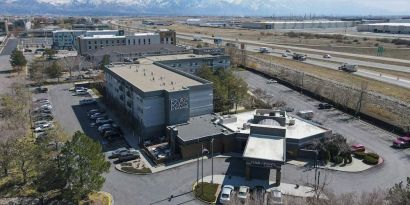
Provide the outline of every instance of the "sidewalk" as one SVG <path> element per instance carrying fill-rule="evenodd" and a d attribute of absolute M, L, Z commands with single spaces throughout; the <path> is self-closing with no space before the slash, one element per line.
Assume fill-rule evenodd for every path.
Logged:
<path fill-rule="evenodd" d="M 243 186 L 244 185 L 252 188 L 256 186 L 264 186 L 268 192 L 273 189 L 277 189 L 279 190 L 285 195 L 300 197 L 306 198 L 307 197 L 312 197 L 313 195 L 312 189 L 310 187 L 298 185 L 300 186 L 297 189 L 295 184 L 281 183 L 279 187 L 274 186 L 275 182 L 264 180 L 255 179 L 251 180 L 246 180 L 245 178 L 236 176 L 227 177 L 226 175 L 214 175 L 213 179 L 214 183 L 223 185 L 227 184 L 231 185 L 235 187 Z M 203 178 L 203 181 L 206 182 L 210 183 L 212 178 L 211 176 L 207 176 Z M 202 182 L 201 178 L 198 182 Z"/>
<path fill-rule="evenodd" d="M 346 166 L 342 166 L 338 165 L 339 166 L 333 166 L 332 163 L 328 163 L 327 165 L 323 166 L 317 166 L 321 169 L 333 170 L 337 171 L 348 172 L 352 173 L 355 172 L 360 172 L 364 171 L 373 167 L 374 166 L 366 164 L 361 160 L 357 159 L 353 157 L 353 160 L 351 164 L 347 164 Z M 313 168 L 313 162 L 311 161 L 295 160 L 291 160 L 285 163 L 289 164 L 308 168 L 311 167 Z"/>

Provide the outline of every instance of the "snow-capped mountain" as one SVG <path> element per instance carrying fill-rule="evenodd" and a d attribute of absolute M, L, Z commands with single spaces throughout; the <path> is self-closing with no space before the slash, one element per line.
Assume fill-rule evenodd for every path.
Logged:
<path fill-rule="evenodd" d="M 299 15 L 308 14 L 339 15 L 360 14 L 358 15 L 375 14 L 405 14 L 410 12 L 410 1 L 406 0 L 345 0 L 0 0 L 0 14 L 40 14 L 73 15 Z"/>

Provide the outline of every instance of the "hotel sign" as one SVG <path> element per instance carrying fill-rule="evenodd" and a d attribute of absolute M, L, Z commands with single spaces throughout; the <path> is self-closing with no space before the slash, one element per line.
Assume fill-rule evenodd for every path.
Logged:
<path fill-rule="evenodd" d="M 275 162 L 268 161 L 254 160 L 247 160 L 246 163 L 247 165 L 251 166 L 264 168 L 268 168 L 273 169 L 271 168 L 276 168 L 280 167 L 280 164 L 279 164 Z"/>

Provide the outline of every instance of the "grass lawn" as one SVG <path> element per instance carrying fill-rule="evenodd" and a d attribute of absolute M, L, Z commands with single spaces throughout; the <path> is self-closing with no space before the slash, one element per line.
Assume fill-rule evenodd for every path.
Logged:
<path fill-rule="evenodd" d="M 216 193 L 218 189 L 219 184 L 214 184 L 203 182 L 205 183 L 199 183 L 195 186 L 194 190 L 195 196 L 202 200 L 209 202 L 215 202 L 217 197 Z M 203 194 L 201 194 L 202 190 L 202 186 L 203 188 Z"/>
<path fill-rule="evenodd" d="M 133 168 L 135 167 L 128 166 L 124 166 L 120 168 L 122 169 L 122 170 L 126 172 L 132 173 L 136 173 L 145 174 L 151 173 L 151 170 L 150 169 L 146 167 L 139 169 Z"/>

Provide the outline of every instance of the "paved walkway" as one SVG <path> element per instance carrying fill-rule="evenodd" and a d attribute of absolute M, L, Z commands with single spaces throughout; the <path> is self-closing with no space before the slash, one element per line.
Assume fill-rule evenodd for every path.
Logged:
<path fill-rule="evenodd" d="M 354 158 L 353 159 L 352 163 L 345 166 L 333 166 L 332 163 L 329 163 L 325 166 L 319 166 L 319 168 L 324 169 L 334 170 L 338 171 L 347 172 L 359 172 L 364 171 L 373 167 L 372 165 L 368 165 L 364 163 L 362 162 L 364 161 Z M 311 161 L 301 160 L 291 160 L 286 163 L 297 166 L 309 167 L 309 166 L 313 167 L 312 163 Z"/>
<path fill-rule="evenodd" d="M 246 179 L 242 177 L 234 176 L 229 177 L 225 175 L 214 175 L 213 179 L 215 184 L 220 184 L 224 185 L 228 184 L 233 186 L 236 187 L 242 186 L 244 185 L 253 188 L 251 187 L 260 186 L 264 186 L 267 190 L 268 191 L 273 189 L 277 189 L 281 191 L 284 195 L 287 195 L 299 197 L 312 197 L 313 193 L 311 188 L 306 186 L 299 186 L 297 189 L 295 184 L 293 184 L 281 183 L 279 187 L 275 186 L 275 182 L 264 180 L 255 179 L 251 180 L 246 180 Z M 207 176 L 203 178 L 204 183 L 205 182 L 211 183 L 211 176 Z M 199 180 L 201 183 L 202 179 Z"/>

